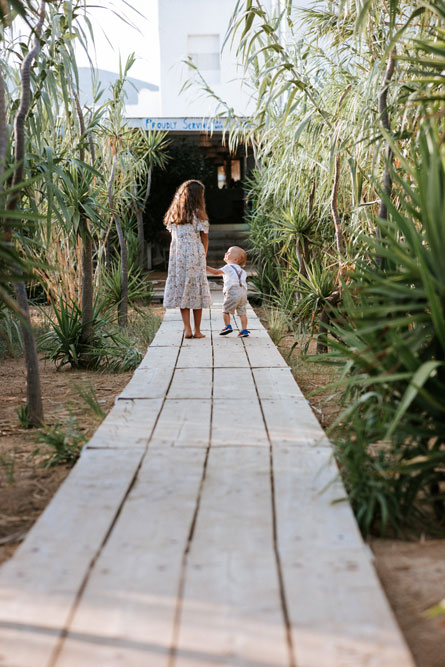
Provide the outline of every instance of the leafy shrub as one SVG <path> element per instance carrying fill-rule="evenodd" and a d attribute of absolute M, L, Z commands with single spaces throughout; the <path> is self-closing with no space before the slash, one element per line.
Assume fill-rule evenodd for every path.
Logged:
<path fill-rule="evenodd" d="M 122 272 L 121 261 L 119 260 L 113 264 L 111 268 L 104 272 L 102 276 L 102 307 L 106 310 L 110 310 L 118 307 L 122 297 Z M 152 290 L 150 281 L 143 279 L 140 270 L 131 265 L 129 268 L 128 287 L 128 304 L 138 311 L 138 303 L 142 302 L 148 305 L 151 301 L 152 297 Z"/>
<path fill-rule="evenodd" d="M 96 367 L 108 370 L 116 373 L 134 370 L 138 366 L 142 359 L 142 355 L 136 345 L 136 340 L 122 330 L 117 328 L 109 328 L 99 333 L 92 348 L 92 353 L 95 359 Z"/>
<path fill-rule="evenodd" d="M 10 453 L 0 455 L 0 470 L 3 470 L 4 475 L 8 485 L 14 484 L 15 478 L 16 451 L 15 449 L 14 449 L 11 455 Z"/>
<path fill-rule="evenodd" d="M 33 423 L 30 419 L 29 409 L 28 405 L 22 405 L 17 411 L 16 410 L 19 422 L 22 428 L 29 429 L 33 427 Z"/>
<path fill-rule="evenodd" d="M 105 413 L 98 399 L 93 385 L 90 382 L 87 386 L 76 384 L 74 385 L 79 395 L 84 401 L 91 411 L 98 419 L 102 421 L 105 417 Z"/>
<path fill-rule="evenodd" d="M 99 315 L 103 308 L 103 304 L 96 301 L 93 316 L 94 339 L 92 345 L 86 345 L 82 340 L 82 314 L 79 305 L 75 302 L 68 303 L 61 297 L 58 304 L 52 304 L 54 319 L 47 315 L 51 325 L 49 330 L 40 335 L 39 346 L 45 358 L 53 361 L 60 366 L 69 365 L 73 368 L 80 368 L 83 364 L 82 356 L 87 356 L 89 360 L 89 365 L 97 369 L 106 369 L 115 372 L 124 372 L 136 368 L 142 357 L 136 346 L 136 341 L 113 325 L 111 316 Z"/>
<path fill-rule="evenodd" d="M 14 357 L 22 353 L 22 346 L 19 322 L 15 316 L 4 306 L 0 306 L 0 358 Z"/>
<path fill-rule="evenodd" d="M 162 321 L 160 317 L 148 309 L 144 310 L 140 309 L 135 316 L 129 321 L 128 332 L 136 341 L 140 350 L 144 350 L 151 344 Z"/>
<path fill-rule="evenodd" d="M 34 452 L 34 456 L 38 454 L 43 455 L 43 464 L 45 468 L 61 465 L 74 465 L 80 455 L 82 446 L 85 441 L 85 437 L 79 430 L 76 418 L 72 417 L 69 421 L 67 425 L 57 423 L 52 426 L 45 426 L 41 429 L 37 439 L 37 443 L 42 443 L 45 447 L 37 447 Z"/>
<path fill-rule="evenodd" d="M 82 315 L 81 310 L 77 303 L 73 302 L 69 303 L 60 297 L 58 304 L 52 303 L 53 319 L 45 313 L 51 327 L 39 337 L 39 348 L 44 354 L 44 358 L 49 359 L 57 364 L 61 367 L 68 364 L 75 368 L 79 367 L 81 363 L 81 357 L 87 350 L 81 339 L 83 327 L 82 326 Z"/>
<path fill-rule="evenodd" d="M 443 484 L 445 479 L 445 284 L 445 160 L 440 151 L 440 144 L 435 128 L 428 128 L 419 139 L 419 150 L 404 167 L 410 175 L 410 181 L 404 181 L 397 171 L 392 175 L 399 190 L 400 208 L 387 198 L 389 221 L 378 221 L 382 239 L 378 242 L 370 238 L 377 257 L 384 258 L 385 266 L 358 264 L 353 283 L 344 293 L 343 319 L 333 326 L 335 352 L 330 356 L 339 362 L 346 358 L 344 399 L 350 404 L 343 418 L 343 436 L 338 443 L 339 455 L 345 470 L 345 479 L 352 498 L 360 498 L 358 518 L 364 533 L 379 525 L 383 532 L 388 525 L 399 526 L 420 522 L 445 521 Z M 371 486 L 379 492 L 370 493 Z"/>

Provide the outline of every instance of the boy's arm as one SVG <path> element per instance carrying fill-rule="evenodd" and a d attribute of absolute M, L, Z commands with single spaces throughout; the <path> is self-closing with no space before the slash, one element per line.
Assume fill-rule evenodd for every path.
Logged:
<path fill-rule="evenodd" d="M 223 276 L 224 274 L 224 272 L 223 271 L 218 269 L 214 269 L 208 266 L 206 266 L 206 271 L 212 275 L 217 276 Z"/>

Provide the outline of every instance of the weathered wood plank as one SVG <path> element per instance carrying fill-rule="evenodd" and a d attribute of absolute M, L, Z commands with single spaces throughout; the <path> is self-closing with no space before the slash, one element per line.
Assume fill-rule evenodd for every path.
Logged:
<path fill-rule="evenodd" d="M 214 341 L 219 333 L 224 327 L 224 323 L 221 312 L 219 313 L 212 310 L 212 316 L 211 325 L 212 331 L 214 335 Z M 232 317 L 231 324 L 234 331 L 238 332 L 238 326 Z M 236 335 L 235 333 L 228 336 Z M 221 336 L 222 339 L 226 336 Z"/>
<path fill-rule="evenodd" d="M 203 367 L 212 368 L 212 350 L 211 346 L 206 344 L 200 345 L 203 339 L 191 339 L 195 345 L 187 346 L 182 347 L 178 358 L 177 367 L 180 368 L 192 368 Z"/>
<path fill-rule="evenodd" d="M 250 368 L 215 368 L 214 373 L 214 389 L 213 394 L 215 399 L 226 399 L 239 401 L 241 395 L 244 400 L 257 401 L 257 395 Z"/>
<path fill-rule="evenodd" d="M 179 308 L 175 308 L 173 309 L 167 309 L 163 317 L 163 321 L 172 321 L 174 320 L 182 322 L 182 317 Z M 211 312 L 210 308 L 202 309 L 202 321 L 206 321 L 210 320 L 210 312 Z M 191 311 L 191 320 L 193 323 L 193 314 Z"/>
<path fill-rule="evenodd" d="M 304 401 L 306 400 L 303 395 L 289 368 L 254 368 L 252 372 L 254 376 L 260 399 L 280 399 L 295 398 Z"/>
<path fill-rule="evenodd" d="M 340 483 L 329 485 L 337 471 L 330 452 L 324 449 L 314 450 L 288 448 L 274 450 L 274 480 L 278 543 L 297 664 L 306 667 L 337 667 L 341 665 L 347 667 L 414 667 L 413 663 L 360 537 L 349 503 L 333 504 L 333 500 L 346 495 Z"/>
<path fill-rule="evenodd" d="M 202 349 L 208 347 L 210 348 L 212 343 L 211 340 L 211 334 L 210 330 L 206 330 L 202 329 L 202 333 L 206 337 L 197 339 L 198 338 L 184 339 L 182 343 L 183 347 L 190 347 Z"/>
<path fill-rule="evenodd" d="M 249 368 L 249 363 L 245 349 L 240 339 L 236 337 L 236 333 L 231 334 L 232 338 L 229 339 L 229 336 L 222 337 L 215 342 L 214 347 L 214 367 L 217 368 L 231 367 L 236 368 Z"/>
<path fill-rule="evenodd" d="M 5 563 L 0 570 L 0 664 L 5 667 L 46 667 L 66 623 L 80 587 L 92 560 L 100 547 L 126 493 L 144 451 L 133 449 L 124 451 L 86 450 L 49 505 L 34 526 L 12 560 Z"/>
<path fill-rule="evenodd" d="M 81 665 L 111 667 L 167 667 L 169 663 L 169 651 L 172 640 L 177 598 L 181 575 L 182 558 L 186 546 L 198 495 L 206 450 L 149 450 L 136 482 L 111 535 L 92 572 L 56 667 L 77 667 Z"/>
<path fill-rule="evenodd" d="M 182 326 L 177 326 L 173 327 L 169 326 L 165 326 L 171 322 L 166 323 L 159 328 L 153 340 L 150 345 L 150 347 L 174 347 L 178 348 L 181 344 L 183 336 L 183 331 Z"/>
<path fill-rule="evenodd" d="M 167 399 L 165 403 L 150 443 L 150 450 L 159 447 L 163 448 L 180 447 L 207 447 L 209 442 L 210 428 L 211 401 L 202 399 L 173 400 Z"/>
<path fill-rule="evenodd" d="M 153 428 L 162 406 L 162 398 L 155 399 L 120 400 L 116 403 L 87 444 L 87 448 L 115 448 L 146 447 Z"/>
<path fill-rule="evenodd" d="M 258 367 L 283 367 L 287 368 L 288 366 L 276 347 L 265 345 L 264 346 L 258 345 L 249 345 L 250 339 L 251 338 L 243 339 L 243 341 L 246 341 L 246 349 L 250 364 L 253 368 Z"/>
<path fill-rule="evenodd" d="M 214 399 L 212 427 L 212 447 L 237 446 L 242 448 L 251 446 L 268 447 L 269 444 L 258 400 L 253 401 L 242 397 L 242 391 L 238 401 Z"/>
<path fill-rule="evenodd" d="M 255 330 L 263 330 L 265 329 L 261 322 L 260 318 L 258 318 L 254 313 L 253 315 L 251 311 L 247 313 L 248 320 L 248 324 L 247 328 L 252 331 Z M 241 329 L 240 319 L 236 314 L 233 318 L 238 328 Z"/>
<path fill-rule="evenodd" d="M 138 368 L 139 369 L 154 368 L 158 368 L 162 366 L 173 367 L 176 361 L 177 355 L 177 348 L 171 347 L 153 347 L 149 346 L 147 351 Z"/>
<path fill-rule="evenodd" d="M 221 450 L 211 449 L 197 523 L 188 559 L 175 666 L 179 667 L 203 665 L 252 665 L 264 667 L 287 667 L 290 663 L 286 641 L 276 565 L 274 557 L 270 489 L 269 455 L 267 450 L 257 447 L 247 449 L 229 448 Z"/>
<path fill-rule="evenodd" d="M 166 395 L 173 373 L 174 368 L 173 365 L 171 367 L 165 366 L 146 368 L 144 369 L 139 367 L 135 372 L 132 378 L 117 399 L 149 399 L 160 398 Z"/>
<path fill-rule="evenodd" d="M 325 433 L 319 424 L 306 400 L 295 398 L 287 398 L 275 400 L 263 399 L 261 402 L 270 437 L 273 445 L 278 446 L 318 447 L 323 446 L 330 448 L 331 446 Z"/>
<path fill-rule="evenodd" d="M 168 399 L 210 399 L 212 392 L 212 368 L 177 368 L 174 373 L 173 380 L 168 393 Z"/>

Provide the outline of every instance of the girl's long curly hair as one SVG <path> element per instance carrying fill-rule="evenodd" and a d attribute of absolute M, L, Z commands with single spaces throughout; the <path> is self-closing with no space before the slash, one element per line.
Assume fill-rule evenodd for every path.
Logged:
<path fill-rule="evenodd" d="M 205 187 L 199 180 L 188 180 L 179 186 L 174 196 L 171 204 L 164 217 L 164 225 L 170 224 L 192 224 L 194 214 L 201 220 L 207 220 L 207 216 L 204 197 Z"/>

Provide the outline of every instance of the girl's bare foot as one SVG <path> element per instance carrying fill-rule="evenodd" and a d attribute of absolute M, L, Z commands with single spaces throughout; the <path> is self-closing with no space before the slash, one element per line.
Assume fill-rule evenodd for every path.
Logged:
<path fill-rule="evenodd" d="M 198 331 L 196 332 L 195 332 L 193 337 L 196 338 L 202 338 L 207 337 L 202 332 Z"/>
<path fill-rule="evenodd" d="M 187 330 L 186 328 L 184 331 L 184 337 L 185 339 L 189 339 L 193 338 L 193 334 L 191 329 Z"/>

